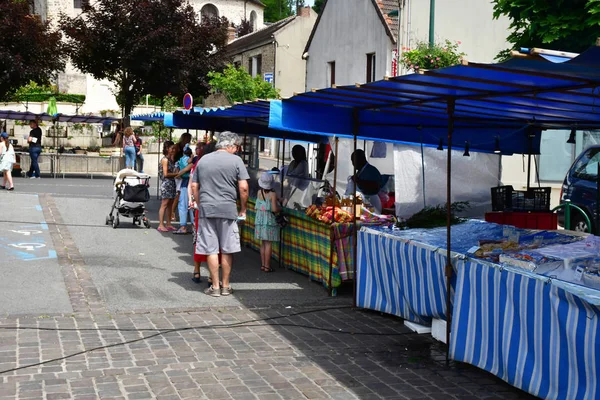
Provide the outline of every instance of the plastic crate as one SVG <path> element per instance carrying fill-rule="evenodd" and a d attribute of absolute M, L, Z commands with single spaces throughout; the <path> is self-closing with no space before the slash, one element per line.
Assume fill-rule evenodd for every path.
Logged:
<path fill-rule="evenodd" d="M 516 196 L 513 194 L 512 205 L 512 211 L 532 211 L 536 212 L 549 211 L 550 209 L 551 187 L 544 187 L 542 188 L 531 188 L 527 191 L 523 191 L 515 192 Z"/>
<path fill-rule="evenodd" d="M 492 211 L 507 211 L 512 209 L 512 204 L 513 194 L 514 190 L 512 186 L 500 186 L 491 188 L 492 206 Z"/>

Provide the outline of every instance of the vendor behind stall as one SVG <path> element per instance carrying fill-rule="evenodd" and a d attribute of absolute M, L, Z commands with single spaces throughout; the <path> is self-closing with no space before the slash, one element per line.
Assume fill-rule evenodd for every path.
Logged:
<path fill-rule="evenodd" d="M 377 168 L 367 162 L 366 156 L 364 151 L 360 149 L 354 152 L 351 156 L 352 164 L 358 171 L 356 182 L 354 182 L 354 176 L 348 177 L 348 187 L 346 191 L 347 195 L 352 194 L 355 185 L 356 186 L 356 190 L 362 194 L 375 210 L 377 214 L 382 214 L 382 205 L 379 193 L 382 187 L 382 176 Z"/>

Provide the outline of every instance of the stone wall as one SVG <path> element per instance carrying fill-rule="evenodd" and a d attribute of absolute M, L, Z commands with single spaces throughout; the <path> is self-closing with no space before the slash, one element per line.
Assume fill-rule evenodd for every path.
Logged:
<path fill-rule="evenodd" d="M 264 79 L 264 73 L 274 73 L 275 67 L 275 55 L 274 44 L 268 42 L 268 44 L 240 53 L 235 56 L 233 60 L 236 64 L 239 62 L 241 67 L 249 73 L 249 60 L 253 57 L 260 55 L 262 56 L 261 69 L 261 79 Z"/>

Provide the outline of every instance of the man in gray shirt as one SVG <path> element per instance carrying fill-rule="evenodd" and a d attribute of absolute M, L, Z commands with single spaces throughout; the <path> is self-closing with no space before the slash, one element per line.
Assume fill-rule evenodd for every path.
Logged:
<path fill-rule="evenodd" d="M 206 255 L 212 283 L 205 293 L 214 297 L 230 295 L 232 291 L 229 282 L 233 258 L 232 254 L 241 251 L 239 232 L 237 224 L 238 217 L 245 218 L 246 214 L 248 194 L 248 182 L 249 176 L 242 159 L 234 154 L 238 149 L 241 141 L 237 134 L 226 131 L 220 134 L 216 146 L 216 151 L 201 158 L 197 165 L 192 180 L 192 190 L 194 197 L 198 202 L 198 228 L 196 246 L 196 253 Z M 220 287 L 218 254 L 221 253 L 222 287 Z M 237 193 L 239 189 L 241 207 L 239 213 L 237 209 Z"/>

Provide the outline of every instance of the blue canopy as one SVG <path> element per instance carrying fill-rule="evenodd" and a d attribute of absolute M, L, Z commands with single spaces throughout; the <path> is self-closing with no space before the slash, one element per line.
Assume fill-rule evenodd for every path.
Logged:
<path fill-rule="evenodd" d="M 162 112 L 158 112 L 139 114 L 131 115 L 129 120 L 142 121 L 163 121 L 166 113 Z"/>
<path fill-rule="evenodd" d="M 270 101 L 259 101 L 239 104 L 229 107 L 205 108 L 195 108 L 191 110 L 183 110 L 165 114 L 164 119 L 165 126 L 181 129 L 196 129 L 218 131 L 232 131 L 242 134 L 264 137 L 316 143 L 326 142 L 326 138 L 320 135 L 316 135 L 311 133 L 282 131 L 270 128 L 268 124 L 270 109 Z"/>
<path fill-rule="evenodd" d="M 344 86 L 310 91 L 272 105 L 269 126 L 275 129 L 350 137 L 355 133 L 362 139 L 409 143 L 422 143 L 433 146 L 447 141 L 450 107 L 455 105 L 452 115 L 453 129 L 453 144 L 460 147 L 469 142 L 471 150 L 488 152 L 496 150 L 498 143 L 503 154 L 539 152 L 540 131 L 544 129 L 590 129 L 600 127 L 600 98 L 600 48 L 594 47 L 572 60 L 557 64 L 544 61 L 518 58 L 499 64 L 483 64 L 473 63 L 398 77 L 362 85 Z"/>

